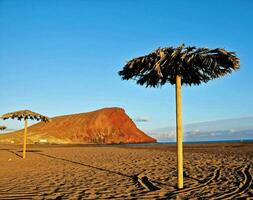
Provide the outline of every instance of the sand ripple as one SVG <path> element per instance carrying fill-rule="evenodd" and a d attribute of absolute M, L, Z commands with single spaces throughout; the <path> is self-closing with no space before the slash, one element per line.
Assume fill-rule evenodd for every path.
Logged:
<path fill-rule="evenodd" d="M 176 157 L 174 147 L 161 145 L 162 146 L 137 148 L 107 147 L 47 147 L 35 146 L 29 147 L 26 161 L 20 158 L 20 147 L 2 145 L 0 148 L 0 200 L 15 199 L 106 199 L 110 198 L 117 199 L 229 199 L 251 199 L 253 196 L 253 149 L 252 144 L 246 144 L 237 151 L 238 144 L 230 145 L 219 145 L 219 152 L 215 146 L 190 146 L 185 148 L 184 161 L 184 167 L 185 187 L 181 190 L 177 190 L 177 184 Z M 142 177 L 146 176 L 151 183 L 160 189 L 151 192 L 139 182 L 134 179 L 137 175 Z"/>

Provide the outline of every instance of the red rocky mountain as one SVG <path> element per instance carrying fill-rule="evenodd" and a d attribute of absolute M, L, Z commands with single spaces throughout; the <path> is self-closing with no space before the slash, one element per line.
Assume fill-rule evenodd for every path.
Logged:
<path fill-rule="evenodd" d="M 105 108 L 91 112 L 75 114 L 53 117 L 49 123 L 40 122 L 29 127 L 28 132 L 27 143 L 37 143 L 41 142 L 61 144 L 67 144 L 65 143 L 74 144 L 107 144 L 130 143 L 149 143 L 156 142 L 156 139 L 150 137 L 140 130 L 137 127 L 134 123 L 122 108 Z M 18 131 L 2 135 L 0 135 L 0 143 L 22 143 L 23 139 L 23 129 Z"/>

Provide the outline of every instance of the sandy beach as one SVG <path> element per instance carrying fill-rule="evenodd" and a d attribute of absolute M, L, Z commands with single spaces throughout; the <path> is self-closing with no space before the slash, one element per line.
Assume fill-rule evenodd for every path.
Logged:
<path fill-rule="evenodd" d="M 185 185 L 183 190 L 177 190 L 176 151 L 176 145 L 122 146 L 96 146 L 74 145 L 70 146 L 64 145 L 28 145 L 27 159 L 22 159 L 21 146 L 11 145 L 0 145 L 0 199 L 4 200 L 9 199 L 107 199 L 111 198 L 116 199 L 235 199 L 239 198 L 248 199 L 253 199 L 253 184 L 252 180 L 253 172 L 253 143 L 214 143 L 210 144 L 190 144 L 184 145 L 184 155 Z M 146 175 L 148 182 L 139 181 Z M 153 191 L 148 187 L 148 183 L 155 187 Z"/>

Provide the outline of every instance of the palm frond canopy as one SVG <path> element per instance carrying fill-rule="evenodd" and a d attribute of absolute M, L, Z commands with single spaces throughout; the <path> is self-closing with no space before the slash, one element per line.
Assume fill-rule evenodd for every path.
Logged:
<path fill-rule="evenodd" d="M 167 83 L 175 84 L 176 80 L 176 75 L 181 76 L 181 80 L 182 84 L 190 85 L 194 84 L 198 85 L 203 82 L 208 82 L 208 81 L 219 77 L 238 69 L 240 68 L 239 58 L 237 57 L 235 52 L 229 52 L 224 49 L 220 48 L 213 49 L 203 48 L 197 48 L 194 46 L 185 47 L 184 44 L 176 48 L 171 47 L 165 48 L 159 48 L 147 55 L 130 60 L 123 68 L 118 74 L 125 80 L 133 79 L 137 81 L 137 84 L 144 85 L 147 87 L 156 87 L 161 86 Z"/>
<path fill-rule="evenodd" d="M 49 122 L 50 120 L 49 118 L 40 114 L 33 112 L 29 110 L 22 110 L 18 111 L 9 113 L 7 113 L 1 116 L 2 119 L 5 120 L 10 118 L 13 119 L 17 118 L 19 120 L 24 119 L 28 119 L 40 121 Z"/>
<path fill-rule="evenodd" d="M 8 127 L 5 126 L 1 126 L 0 124 L 0 130 L 4 130 Z"/>

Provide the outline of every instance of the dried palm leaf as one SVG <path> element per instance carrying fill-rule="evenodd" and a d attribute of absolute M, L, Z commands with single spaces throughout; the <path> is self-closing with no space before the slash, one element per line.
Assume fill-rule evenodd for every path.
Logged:
<path fill-rule="evenodd" d="M 19 120 L 24 119 L 28 119 L 40 121 L 48 122 L 50 119 L 47 117 L 37 113 L 33 112 L 29 110 L 22 110 L 18 111 L 9 113 L 7 113 L 1 116 L 2 119 L 5 120 L 10 118 L 13 119 L 17 118 Z"/>
<path fill-rule="evenodd" d="M 165 48 L 158 48 L 153 52 L 145 56 L 139 57 L 131 60 L 125 65 L 121 71 L 119 71 L 119 75 L 125 80 L 133 79 L 136 80 L 137 84 L 144 85 L 147 87 L 156 87 L 161 86 L 167 83 L 175 84 L 175 79 L 176 75 L 181 76 L 182 84 L 189 85 L 195 84 L 197 85 L 203 82 L 207 82 L 212 79 L 220 77 L 235 70 L 239 69 L 239 59 L 234 52 L 229 52 L 224 49 L 220 48 L 213 49 L 203 48 L 197 48 L 194 46 L 185 47 L 185 45 L 182 45 L 176 48 L 171 47 Z"/>

